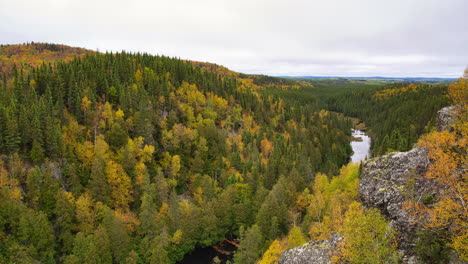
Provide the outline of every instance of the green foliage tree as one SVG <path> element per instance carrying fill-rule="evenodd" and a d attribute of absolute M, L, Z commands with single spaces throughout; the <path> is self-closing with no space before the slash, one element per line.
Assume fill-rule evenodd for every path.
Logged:
<path fill-rule="evenodd" d="M 349 144 L 351 122 L 338 114 L 320 109 L 319 89 L 303 81 L 235 73 L 220 66 L 140 53 L 96 53 L 52 44 L 27 44 L 0 46 L 0 165 L 0 213 L 0 238 L 7 242 L 0 244 L 0 262 L 8 263 L 20 258 L 25 262 L 94 263 L 174 263 L 195 248 L 213 245 L 229 237 L 241 237 L 241 246 L 235 258 L 242 263 L 254 263 L 272 241 L 284 239 L 289 232 L 295 246 L 303 242 L 298 225 L 307 234 L 318 222 L 321 236 L 342 225 L 347 205 L 357 197 L 357 176 L 352 168 L 340 173 L 339 169 L 348 162 L 351 151 Z M 374 150 L 400 149 L 411 146 L 431 118 L 411 113 L 413 106 L 424 101 L 423 110 L 431 113 L 443 100 L 439 98 L 445 88 L 437 86 L 423 86 L 403 91 L 404 86 L 395 85 L 385 88 L 401 90 L 401 94 L 389 98 L 387 89 L 378 89 L 378 101 L 372 98 L 376 91 L 365 91 L 347 96 L 340 95 L 326 100 L 327 108 L 363 118 L 376 136 Z M 40 222 L 42 234 L 33 237 L 31 224 L 21 216 L 27 215 Z M 17 66 L 1 64 L 23 60 Z M 43 247 L 42 241 L 51 242 L 52 248 Z M 378 120 L 386 120 L 381 132 Z M 374 105 L 386 113 L 379 116 Z M 355 109 L 354 103 L 362 103 L 362 109 Z M 269 257 L 279 254 L 277 246 Z M 250 227 L 247 232 L 241 232 L 241 226 Z M 75 59 L 70 58 L 74 51 L 79 52 Z M 380 144 L 386 134 L 388 143 Z M 52 227 L 54 236 L 48 236 Z"/>
<path fill-rule="evenodd" d="M 449 259 L 450 249 L 446 245 L 444 241 L 446 239 L 446 235 L 441 232 L 433 232 L 426 230 L 422 230 L 417 233 L 417 240 L 414 251 L 423 262 L 428 263 L 446 263 Z"/>
<path fill-rule="evenodd" d="M 55 247 L 54 236 L 51 224 L 43 213 L 30 210 L 26 210 L 19 219 L 17 234 L 19 240 L 24 246 L 28 248 L 28 254 L 35 259 L 45 263 L 53 261 L 55 252 Z"/>
<path fill-rule="evenodd" d="M 55 207 L 54 214 L 57 219 L 55 222 L 55 227 L 57 235 L 58 248 L 60 249 L 59 253 L 66 255 L 71 254 L 73 247 L 74 232 L 77 228 L 76 224 L 75 211 L 75 200 L 72 194 L 63 190 L 59 190 L 56 195 L 56 203 Z"/>
<path fill-rule="evenodd" d="M 259 227 L 255 225 L 250 228 L 243 234 L 242 233 L 241 241 L 237 250 L 234 256 L 235 263 L 242 263 L 251 264 L 256 262 L 261 255 L 262 241 L 262 236 Z"/>

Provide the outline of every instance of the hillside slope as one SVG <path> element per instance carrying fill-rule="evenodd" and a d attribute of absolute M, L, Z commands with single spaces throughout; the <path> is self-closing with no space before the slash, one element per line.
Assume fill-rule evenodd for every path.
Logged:
<path fill-rule="evenodd" d="M 298 105 L 274 95 L 270 91 L 289 91 L 301 86 L 299 82 L 268 77 L 237 74 L 212 66 L 161 56 L 123 53 L 103 54 L 94 52 L 81 56 L 64 47 L 64 54 L 44 57 L 56 61 L 49 64 L 31 62 L 17 66 L 15 71 L 4 72 L 0 88 L 0 256 L 1 263 L 13 262 L 20 257 L 27 263 L 175 263 L 196 247 L 208 247 L 230 237 L 240 237 L 240 249 L 234 258 L 240 263 L 254 263 L 269 242 L 288 233 L 297 214 L 296 197 L 313 179 L 318 172 L 334 174 L 347 162 L 351 150 L 349 144 L 350 122 L 334 114 L 318 109 L 314 104 Z M 32 57 L 21 52 L 25 47 L 19 46 L 9 58 L 17 62 Z M 60 60 L 59 56 L 73 56 L 77 58 Z M 255 245 L 246 246 L 254 239 Z"/>
<path fill-rule="evenodd" d="M 77 48 L 59 44 L 41 43 L 28 43 L 26 44 L 4 45 L 0 45 L 0 72 L 10 74 L 13 66 L 28 65 L 35 67 L 40 65 L 43 63 L 51 63 L 59 61 L 63 61 L 67 62 L 70 61 L 76 57 L 81 57 L 86 54 L 91 54 L 96 52 L 94 51 L 82 48 Z"/>

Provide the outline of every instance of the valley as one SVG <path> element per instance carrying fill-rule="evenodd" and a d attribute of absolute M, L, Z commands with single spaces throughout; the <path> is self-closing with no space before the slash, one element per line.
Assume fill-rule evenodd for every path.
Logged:
<path fill-rule="evenodd" d="M 312 242 L 329 240 L 339 234 L 346 241 L 337 248 L 339 254 L 329 258 L 338 263 L 398 263 L 410 257 L 442 263 L 454 255 L 466 260 L 466 184 L 467 88 L 468 72 L 455 82 L 446 81 L 412 82 L 402 81 L 368 82 L 283 78 L 234 72 L 222 66 L 145 53 L 115 52 L 99 52 L 46 43 L 28 43 L 0 46 L 0 263 L 62 263 L 66 264 L 135 263 L 169 264 L 216 263 L 271 264 L 279 262 L 284 251 Z M 405 241 L 389 224 L 392 215 L 372 202 L 388 193 L 372 191 L 380 182 L 363 185 L 362 175 L 371 181 L 384 177 L 394 180 L 391 175 L 405 177 L 407 184 L 381 202 L 398 198 L 398 205 L 415 213 L 414 219 L 433 216 L 432 225 L 421 220 L 421 230 Z M 427 159 L 410 160 L 425 168 L 418 175 L 397 162 L 417 155 L 414 146 L 427 149 Z M 450 105 L 458 105 L 447 115 L 452 117 L 445 130 L 438 129 L 437 111 Z M 437 181 L 431 193 L 420 185 L 428 181 Z M 391 173 L 384 169 L 393 160 Z M 369 200 L 361 201 L 366 190 Z M 443 187 L 455 191 L 443 193 Z M 385 185 L 381 190 L 394 190 Z"/>

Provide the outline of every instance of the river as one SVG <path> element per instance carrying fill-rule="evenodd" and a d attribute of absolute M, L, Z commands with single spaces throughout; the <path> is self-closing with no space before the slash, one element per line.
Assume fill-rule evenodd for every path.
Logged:
<path fill-rule="evenodd" d="M 352 140 L 351 142 L 351 146 L 353 151 L 353 155 L 351 157 L 351 162 L 359 162 L 366 159 L 366 158 L 370 157 L 370 149 L 371 139 L 364 131 L 355 129 L 352 129 L 353 142 Z"/>
<path fill-rule="evenodd" d="M 219 243 L 210 247 L 202 248 L 196 248 L 190 253 L 184 256 L 184 259 L 176 263 L 178 264 L 224 264 L 231 260 L 232 263 L 233 254 L 237 248 L 232 241 L 225 240 L 225 241 Z"/>

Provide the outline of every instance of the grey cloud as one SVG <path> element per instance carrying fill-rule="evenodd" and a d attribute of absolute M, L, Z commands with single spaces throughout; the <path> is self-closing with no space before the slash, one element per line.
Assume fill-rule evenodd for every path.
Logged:
<path fill-rule="evenodd" d="M 55 42 L 95 49 L 117 51 L 141 51 L 221 64 L 240 72 L 280 75 L 409 76 L 440 76 L 459 77 L 468 62 L 468 19 L 466 15 L 468 1 L 464 0 L 291 0 L 236 0 L 175 0 L 171 1 L 153 0 L 84 0 L 80 1 L 62 0 L 18 0 L 12 1 L 0 0 L 2 22 L 0 26 L 0 43 L 18 43 L 30 41 Z"/>

